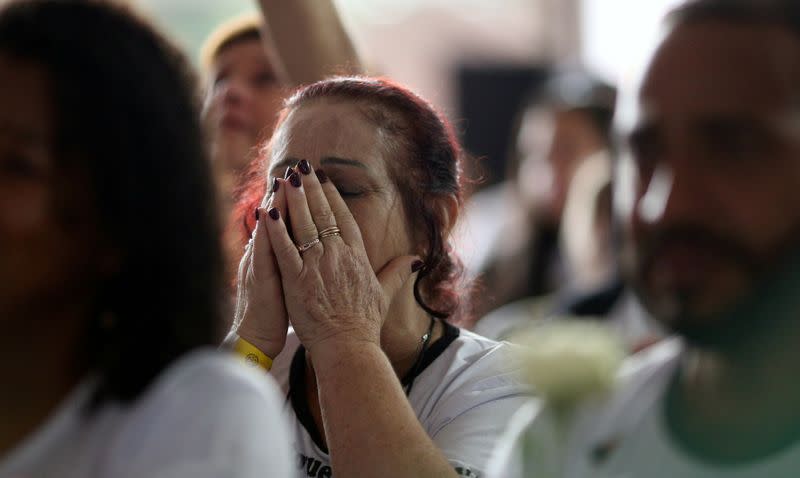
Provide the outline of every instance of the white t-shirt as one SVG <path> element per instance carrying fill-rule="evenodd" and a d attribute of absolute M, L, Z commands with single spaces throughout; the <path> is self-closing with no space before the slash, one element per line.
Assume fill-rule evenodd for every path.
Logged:
<path fill-rule="evenodd" d="M 123 406 L 113 402 L 103 405 L 91 415 L 83 414 L 93 389 L 92 380 L 86 380 L 71 393 L 40 428 L 0 459 L 0 477 L 5 478 L 198 478 L 288 476 L 292 468 L 289 444 L 290 431 L 281 413 L 281 397 L 271 380 L 249 369 L 222 352 L 204 350 L 191 353 L 177 361 L 161 374 L 137 400 Z"/>
<path fill-rule="evenodd" d="M 445 335 L 432 344 L 424 355 L 420 372 L 414 379 L 409 398 L 410 403 L 425 430 L 462 477 L 481 477 L 494 445 L 515 411 L 530 398 L 531 392 L 518 375 L 520 369 L 514 346 L 503 342 L 496 342 L 445 323 Z M 328 453 L 312 435 L 320 436 L 304 401 L 304 387 L 305 359 L 296 336 L 291 330 L 284 351 L 277 357 L 273 365 L 272 373 L 287 394 L 292 391 L 286 403 L 286 411 L 294 426 L 297 459 L 295 477 L 333 477 Z"/>
<path fill-rule="evenodd" d="M 543 476 L 615 478 L 785 478 L 800 476 L 800 443 L 761 461 L 734 467 L 705 463 L 687 453 L 675 442 L 667 428 L 664 402 L 669 383 L 674 377 L 683 346 L 679 339 L 669 339 L 629 359 L 621 371 L 618 387 L 609 399 L 586 404 L 579 408 L 567 426 L 565 441 L 558 440 L 556 420 L 540 403 L 529 403 L 512 419 L 513 425 L 500 442 L 490 465 L 490 476 L 507 478 Z"/>

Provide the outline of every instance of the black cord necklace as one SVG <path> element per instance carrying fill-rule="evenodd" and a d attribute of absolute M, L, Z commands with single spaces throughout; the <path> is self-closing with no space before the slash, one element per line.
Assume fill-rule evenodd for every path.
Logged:
<path fill-rule="evenodd" d="M 431 314 L 430 318 L 430 322 L 428 330 L 421 338 L 421 349 L 413 366 L 409 374 L 410 378 L 405 388 L 406 395 L 409 396 L 415 380 L 419 372 L 426 352 L 432 336 L 435 323 L 435 319 Z"/>

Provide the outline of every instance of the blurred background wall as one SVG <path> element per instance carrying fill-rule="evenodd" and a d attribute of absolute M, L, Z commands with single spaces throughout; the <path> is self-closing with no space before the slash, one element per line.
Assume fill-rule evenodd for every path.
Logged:
<path fill-rule="evenodd" d="M 432 101 L 453 120 L 467 149 L 480 160 L 480 174 L 484 179 L 479 188 L 498 181 L 509 147 L 509 130 L 517 107 L 522 97 L 536 87 L 548 70 L 555 65 L 583 65 L 611 82 L 624 82 L 644 59 L 655 41 L 661 15 L 678 0 L 336 0 L 337 5 L 361 53 L 374 73 L 388 75 L 413 88 Z M 254 0 L 130 0 L 147 12 L 196 59 L 204 38 L 222 20 L 254 9 Z"/>

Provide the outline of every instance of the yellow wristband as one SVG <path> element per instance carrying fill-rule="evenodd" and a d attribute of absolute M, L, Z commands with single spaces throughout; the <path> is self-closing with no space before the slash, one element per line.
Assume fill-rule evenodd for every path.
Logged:
<path fill-rule="evenodd" d="M 264 370 L 269 371 L 272 366 L 273 360 L 252 344 L 244 339 L 240 337 L 236 340 L 234 347 L 235 352 L 241 357 L 246 364 L 253 367 L 258 366 L 262 367 Z"/>

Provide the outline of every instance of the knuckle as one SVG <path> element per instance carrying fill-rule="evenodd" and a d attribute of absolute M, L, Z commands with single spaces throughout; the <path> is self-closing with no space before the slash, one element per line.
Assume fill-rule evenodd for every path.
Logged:
<path fill-rule="evenodd" d="M 327 226 L 336 225 L 336 218 L 335 214 L 331 210 L 327 209 L 323 209 L 316 215 L 318 223 L 322 225 Z"/>
<path fill-rule="evenodd" d="M 297 233 L 299 237 L 310 238 L 309 240 L 313 240 L 317 234 L 317 230 L 316 226 L 312 223 L 304 223 L 306 224 L 301 224 L 297 226 Z"/>
<path fill-rule="evenodd" d="M 280 247 L 280 253 L 283 255 L 287 255 L 292 254 L 296 252 L 296 246 L 288 242 L 283 244 Z"/>

